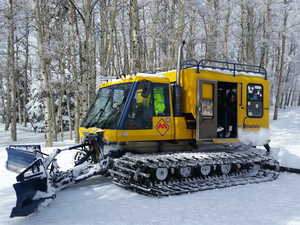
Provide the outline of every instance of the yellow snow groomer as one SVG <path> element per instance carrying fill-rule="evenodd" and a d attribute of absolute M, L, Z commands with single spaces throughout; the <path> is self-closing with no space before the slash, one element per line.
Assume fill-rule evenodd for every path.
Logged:
<path fill-rule="evenodd" d="M 276 179 L 279 174 L 279 163 L 269 155 L 269 86 L 266 69 L 256 66 L 209 60 L 193 60 L 182 62 L 179 57 L 178 69 L 171 71 L 148 74 L 141 74 L 101 84 L 95 101 L 81 124 L 80 133 L 84 139 L 83 143 L 64 149 L 57 149 L 51 154 L 46 156 L 40 150 L 40 146 L 11 146 L 7 148 L 8 156 L 7 167 L 12 169 L 27 166 L 17 177 L 18 183 L 14 184 L 17 196 L 17 203 L 10 216 L 25 216 L 35 211 L 42 202 L 54 198 L 56 191 L 95 175 L 105 175 L 112 178 L 113 182 L 125 188 L 148 195 L 162 196 L 269 181 Z M 55 158 L 62 151 L 77 150 L 74 168 L 66 171 L 60 171 Z M 256 148 L 256 146 L 265 146 L 266 150 Z"/>
<path fill-rule="evenodd" d="M 95 133 L 102 141 L 103 155 L 114 152 L 115 157 L 113 165 L 108 171 L 116 184 L 140 192 L 156 195 L 168 195 L 250 183 L 255 183 L 277 179 L 279 165 L 269 154 L 269 137 L 268 133 L 269 123 L 269 86 L 266 70 L 262 67 L 219 61 L 203 60 L 199 61 L 191 60 L 179 64 L 178 70 L 148 74 L 140 74 L 130 77 L 105 83 L 101 85 L 95 102 L 89 111 L 80 129 L 81 137 Z M 265 146 L 267 152 L 254 148 L 257 146 Z"/>

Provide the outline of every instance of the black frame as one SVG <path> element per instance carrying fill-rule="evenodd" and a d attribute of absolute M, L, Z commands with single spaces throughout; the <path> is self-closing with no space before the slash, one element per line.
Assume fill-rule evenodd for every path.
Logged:
<path fill-rule="evenodd" d="M 193 59 L 189 59 L 191 60 L 187 60 L 182 63 L 181 62 L 180 68 L 183 69 L 196 67 L 198 72 L 200 71 L 200 68 L 210 68 L 222 70 L 229 70 L 233 72 L 233 76 L 237 76 L 235 75 L 239 72 L 255 73 L 264 76 L 265 80 L 267 80 L 267 72 L 265 68 L 264 67 L 246 64 L 237 63 L 225 61 L 214 60 L 202 59 L 198 61 L 199 60 Z"/>

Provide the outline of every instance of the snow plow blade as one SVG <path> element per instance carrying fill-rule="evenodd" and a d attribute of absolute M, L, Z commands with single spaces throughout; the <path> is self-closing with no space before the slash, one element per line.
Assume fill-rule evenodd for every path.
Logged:
<path fill-rule="evenodd" d="M 26 216 L 36 211 L 40 204 L 49 198 L 54 198 L 54 196 L 52 197 L 35 199 L 35 195 L 36 197 L 38 192 L 42 192 L 47 193 L 47 178 L 43 178 L 45 179 L 36 179 L 25 181 L 21 183 L 17 183 L 13 185 L 16 193 L 17 199 L 16 207 L 13 208 L 10 217 Z"/>
<path fill-rule="evenodd" d="M 30 215 L 42 207 L 46 207 L 56 196 L 56 192 L 69 186 L 89 178 L 95 175 L 103 174 L 106 171 L 99 161 L 91 162 L 92 158 L 96 159 L 96 155 L 95 149 L 87 149 L 88 144 L 85 143 L 76 145 L 62 149 L 56 149 L 51 153 L 49 155 L 45 154 L 38 150 L 26 151 L 28 149 L 13 148 L 10 146 L 8 150 L 11 153 L 8 153 L 13 160 L 8 160 L 8 164 L 12 161 L 13 165 L 18 164 L 24 165 L 32 160 L 33 160 L 16 178 L 17 182 L 13 186 L 16 193 L 16 206 L 12 209 L 10 217 L 18 217 Z M 79 158 L 76 159 L 74 168 L 63 171 L 59 170 L 59 166 L 55 157 L 64 151 L 69 151 L 71 150 L 75 150 L 81 154 Z M 104 162 L 103 165 L 107 165 Z"/>
<path fill-rule="evenodd" d="M 45 167 L 44 169 L 43 163 L 41 159 L 38 159 L 35 161 L 21 173 L 17 177 L 18 184 L 16 182 L 13 186 L 15 190 L 17 199 L 16 205 L 12 210 L 10 217 L 26 216 L 36 211 L 41 204 L 46 200 L 55 198 L 55 193 L 48 190 L 48 178 L 45 172 Z"/>
<path fill-rule="evenodd" d="M 37 156 L 37 155 L 41 153 L 41 150 L 40 145 L 10 145 L 10 146 L 6 148 L 7 154 L 8 155 L 6 163 L 6 168 L 11 171 L 19 173 L 20 172 L 25 168 L 29 166 L 32 162 L 36 160 Z"/>

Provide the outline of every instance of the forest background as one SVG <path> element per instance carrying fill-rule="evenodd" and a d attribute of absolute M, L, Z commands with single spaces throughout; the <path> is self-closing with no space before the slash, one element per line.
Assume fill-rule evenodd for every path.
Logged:
<path fill-rule="evenodd" d="M 278 109 L 300 105 L 300 37 L 300 2 L 296 0 L 123 0 L 0 0 L 0 122 L 5 124 L 5 129 L 10 131 L 12 141 L 17 140 L 17 126 L 30 126 L 37 131 L 45 132 L 46 146 L 51 146 L 58 138 L 63 139 L 64 131 L 69 130 L 69 137 L 79 143 L 78 126 L 95 98 L 98 84 L 103 80 L 144 71 L 168 70 L 176 68 L 178 47 L 184 39 L 187 43 L 183 51 L 184 59 L 214 59 L 262 66 L 266 68 L 271 85 L 271 104 L 274 108 L 273 120 L 278 118 Z"/>

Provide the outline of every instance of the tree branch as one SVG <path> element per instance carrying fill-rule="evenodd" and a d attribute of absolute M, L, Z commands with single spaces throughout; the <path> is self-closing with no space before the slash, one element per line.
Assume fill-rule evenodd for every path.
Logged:
<path fill-rule="evenodd" d="M 78 8 L 72 0 L 69 0 L 69 1 L 74 9 L 77 11 L 81 18 L 83 22 L 84 24 L 85 22 L 85 18 L 84 17 Z"/>

